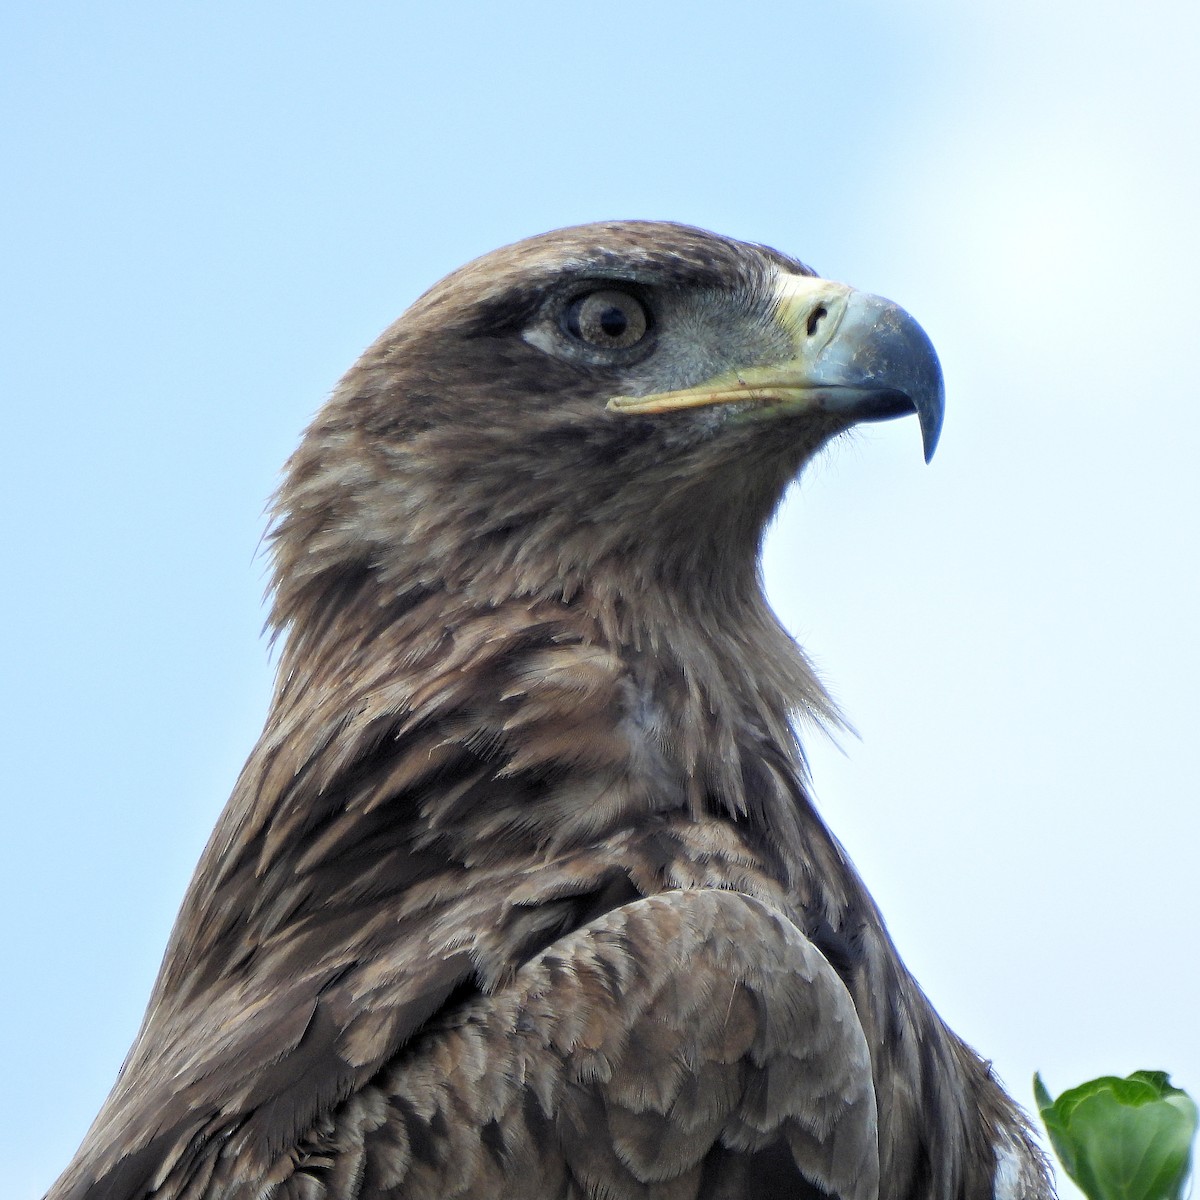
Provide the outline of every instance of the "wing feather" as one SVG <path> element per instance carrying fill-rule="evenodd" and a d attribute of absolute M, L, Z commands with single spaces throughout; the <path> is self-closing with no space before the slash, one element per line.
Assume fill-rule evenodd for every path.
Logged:
<path fill-rule="evenodd" d="M 294 1195 L 308 1195 L 314 1179 L 328 1196 L 352 1196 L 339 1155 L 348 1151 L 377 1195 L 403 1196 L 407 1200 L 565 1195 L 682 1200 L 718 1194 L 711 1158 L 726 1160 L 780 1143 L 789 1146 L 797 1180 L 845 1200 L 874 1200 L 878 1192 L 875 1100 L 868 1047 L 846 988 L 819 952 L 784 915 L 743 894 L 709 889 L 670 891 L 618 907 L 545 948 L 493 996 L 479 996 L 437 1017 L 379 1076 L 332 1115 L 328 1136 L 307 1138 L 294 1153 Z M 348 1116 L 365 1109 L 382 1114 L 373 1126 L 356 1116 L 354 1146 L 344 1145 Z"/>

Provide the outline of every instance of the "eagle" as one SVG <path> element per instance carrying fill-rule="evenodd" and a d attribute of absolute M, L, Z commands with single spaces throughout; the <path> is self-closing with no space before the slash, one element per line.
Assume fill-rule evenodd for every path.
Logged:
<path fill-rule="evenodd" d="M 928 459 L 942 424 L 943 378 L 928 336 L 897 304 L 826 279 L 783 253 L 678 224 L 619 220 L 559 230 L 505 247 L 458 269 L 419 298 L 348 371 L 290 459 L 273 507 L 271 628 L 283 641 L 269 716 L 188 888 L 139 1032 L 108 1100 L 48 1200 L 1043 1200 L 1054 1192 L 1025 1116 L 976 1053 L 947 1028 L 904 966 L 862 881 L 815 809 L 797 728 L 838 719 L 836 707 L 764 598 L 758 557 L 765 528 L 789 485 L 825 445 L 857 423 L 916 414 Z"/>

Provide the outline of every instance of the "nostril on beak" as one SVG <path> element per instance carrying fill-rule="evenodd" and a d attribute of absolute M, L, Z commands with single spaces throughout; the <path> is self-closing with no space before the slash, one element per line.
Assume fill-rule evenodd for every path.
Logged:
<path fill-rule="evenodd" d="M 817 332 L 823 319 L 828 316 L 828 309 L 823 305 L 819 305 L 810 314 L 807 321 L 807 333 L 809 337 L 814 336 Z"/>

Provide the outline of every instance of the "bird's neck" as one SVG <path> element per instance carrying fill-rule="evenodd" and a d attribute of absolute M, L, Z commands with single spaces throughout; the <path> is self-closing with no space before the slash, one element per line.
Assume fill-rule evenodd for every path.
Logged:
<path fill-rule="evenodd" d="M 798 717 L 829 726 L 840 718 L 803 654 L 769 610 L 754 573 L 707 588 L 673 587 L 627 564 L 613 563 L 601 574 L 602 584 L 585 581 L 497 599 L 486 586 L 395 589 L 370 571 L 343 574 L 335 587 L 312 599 L 289 623 L 271 724 L 300 720 L 347 723 L 382 702 L 394 721 L 414 720 L 431 688 L 443 696 L 424 719 L 479 724 L 470 738 L 490 744 L 501 775 L 525 754 L 552 753 L 557 773 L 595 771 L 610 764 L 626 778 L 643 778 L 684 794 L 690 810 L 744 818 L 765 784 L 756 774 L 762 761 L 789 778 L 804 779 L 804 763 L 792 722 Z M 602 735 L 612 744 L 606 755 L 558 746 L 568 727 L 585 743 Z M 470 689 L 469 704 L 452 699 L 450 683 Z M 535 709 L 548 715 L 543 722 L 529 716 Z"/>
<path fill-rule="evenodd" d="M 341 573 L 334 589 L 292 613 L 269 720 L 203 857 L 179 923 L 180 965 L 205 963 L 196 983 L 219 978 L 243 951 L 286 923 L 302 922 L 360 887 L 381 903 L 427 881 L 506 863 L 519 870 L 634 831 L 715 817 L 732 823 L 784 887 L 826 875 L 842 861 L 805 795 L 803 762 L 790 721 L 792 711 L 821 697 L 805 663 L 762 602 L 727 614 L 681 611 L 668 597 L 577 590 L 572 597 L 521 596 L 499 603 L 444 589 L 389 590 L 368 570 Z"/>

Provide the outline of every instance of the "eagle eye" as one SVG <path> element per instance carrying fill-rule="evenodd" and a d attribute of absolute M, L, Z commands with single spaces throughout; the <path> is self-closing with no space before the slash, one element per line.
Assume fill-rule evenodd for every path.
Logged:
<path fill-rule="evenodd" d="M 593 348 L 619 350 L 630 348 L 640 342 L 647 332 L 649 323 L 646 309 L 638 299 L 626 292 L 605 289 L 588 293 L 575 299 L 567 308 L 564 321 L 566 332 L 575 339 Z"/>

